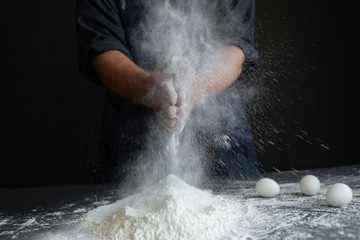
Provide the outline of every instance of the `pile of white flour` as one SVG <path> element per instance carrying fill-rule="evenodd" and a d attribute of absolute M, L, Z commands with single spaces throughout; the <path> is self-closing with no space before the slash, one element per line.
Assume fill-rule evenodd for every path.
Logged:
<path fill-rule="evenodd" d="M 250 236 L 243 230 L 251 223 L 245 220 L 252 217 L 247 214 L 255 209 L 249 209 L 249 206 L 237 201 L 231 200 L 221 196 L 214 195 L 209 192 L 198 189 L 189 185 L 174 175 L 170 174 L 155 185 L 140 193 L 128 197 L 111 204 L 99 207 L 89 212 L 84 216 L 83 221 L 86 225 L 91 226 L 93 233 L 104 239 L 120 240 L 124 239 L 131 240 L 160 240 L 221 239 L 227 236 L 232 237 L 237 236 L 237 239 Z"/>

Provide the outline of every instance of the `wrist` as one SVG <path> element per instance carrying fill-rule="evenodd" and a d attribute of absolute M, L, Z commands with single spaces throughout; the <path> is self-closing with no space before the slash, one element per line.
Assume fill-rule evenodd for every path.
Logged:
<path fill-rule="evenodd" d="M 152 88 L 152 77 L 153 79 L 152 73 L 144 70 L 143 71 L 140 76 L 141 80 L 140 80 L 142 87 L 142 92 L 141 96 L 139 100 L 139 103 L 147 107 L 154 107 L 153 104 L 154 106 L 152 99 L 153 99 Z"/>

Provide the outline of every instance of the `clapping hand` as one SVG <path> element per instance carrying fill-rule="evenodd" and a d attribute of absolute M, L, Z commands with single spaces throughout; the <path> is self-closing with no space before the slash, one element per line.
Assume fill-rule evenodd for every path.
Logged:
<path fill-rule="evenodd" d="M 191 66 L 189 59 L 182 57 L 173 57 L 168 60 L 158 65 L 152 73 L 150 79 L 149 83 L 151 87 L 148 96 L 152 103 L 152 107 L 161 125 L 172 132 L 181 133 L 185 126 L 188 118 L 194 105 L 195 100 L 194 91 L 194 87 L 196 80 L 195 72 Z"/>

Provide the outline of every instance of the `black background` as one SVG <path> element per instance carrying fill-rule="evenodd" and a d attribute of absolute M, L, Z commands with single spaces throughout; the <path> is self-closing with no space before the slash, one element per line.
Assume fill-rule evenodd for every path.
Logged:
<path fill-rule="evenodd" d="M 252 80 L 254 84 L 262 86 L 263 92 L 249 105 L 249 115 L 253 128 L 260 162 L 264 171 L 326 167 L 330 166 L 359 164 L 358 158 L 354 155 L 356 147 L 355 130 L 355 111 L 354 94 L 355 90 L 353 66 L 353 18 L 350 4 L 343 5 L 337 1 L 314 1 L 258 0 L 256 12 L 257 22 L 256 40 L 261 54 L 262 64 L 257 77 Z M 1 141 L 0 187 L 25 187 L 92 183 L 93 163 L 100 130 L 104 89 L 85 80 L 78 72 L 78 67 L 74 14 L 75 1 L 45 0 L 29 1 L 5 1 L 0 8 L 1 36 L 0 44 L 1 54 Z"/>

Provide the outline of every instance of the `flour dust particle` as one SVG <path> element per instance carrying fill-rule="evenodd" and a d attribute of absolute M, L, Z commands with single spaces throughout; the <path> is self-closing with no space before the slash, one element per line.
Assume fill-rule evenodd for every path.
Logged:
<path fill-rule="evenodd" d="M 246 231 L 251 225 L 249 220 L 256 210 L 245 204 L 225 196 L 215 195 L 208 191 L 202 190 L 189 185 L 174 175 L 170 173 L 167 177 L 161 180 L 152 187 L 146 189 L 142 192 L 130 196 L 111 204 L 99 207 L 85 214 L 82 220 L 83 224 L 91 227 L 93 233 L 104 239 L 119 240 L 162 240 L 235 239 L 240 239 L 250 237 Z"/>

